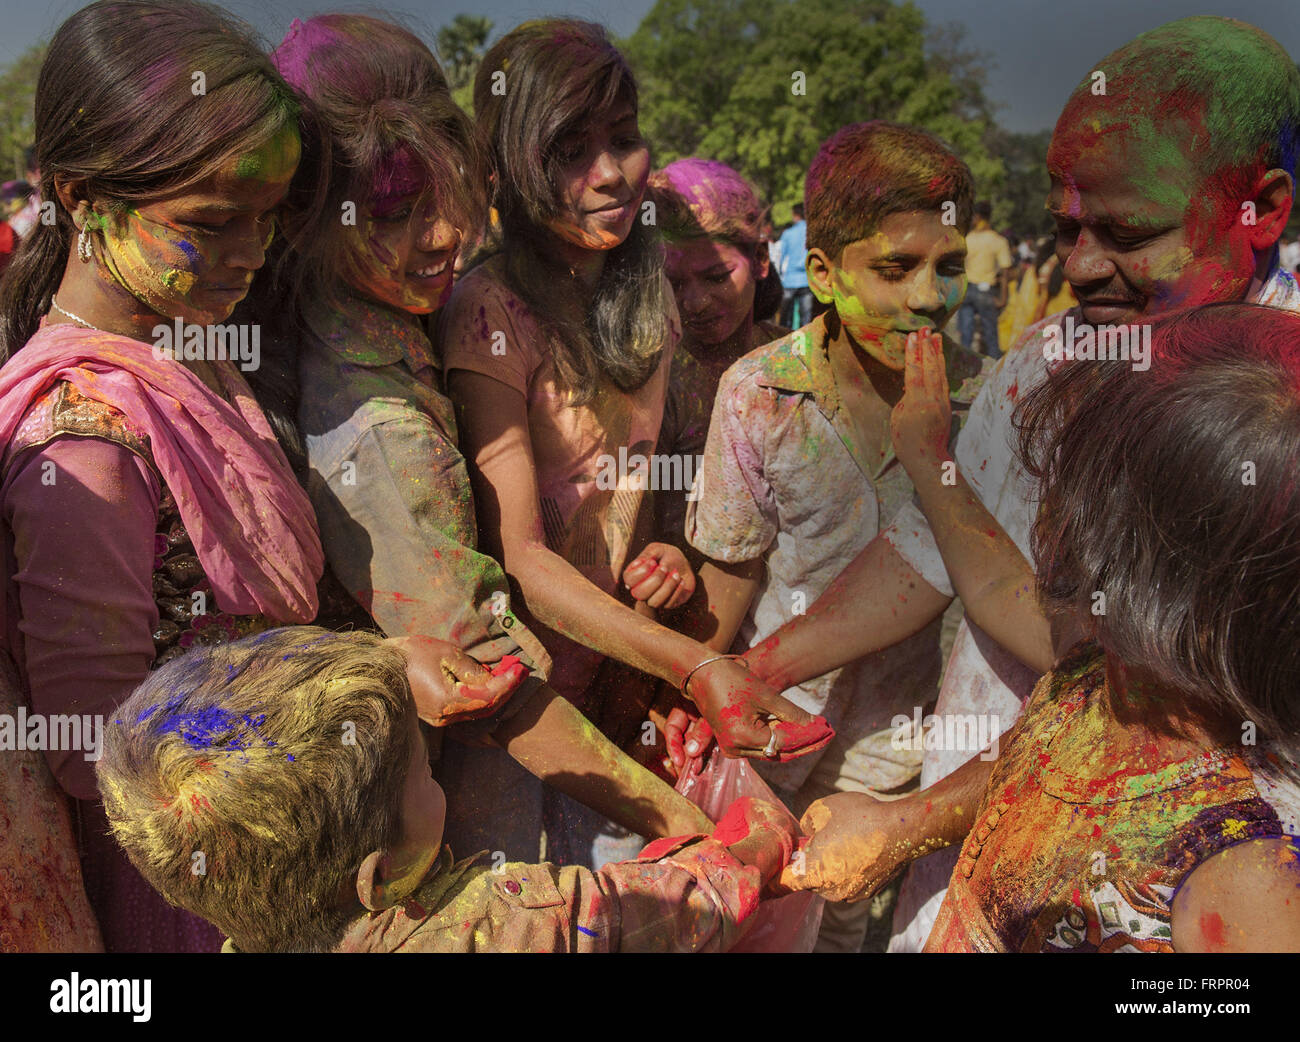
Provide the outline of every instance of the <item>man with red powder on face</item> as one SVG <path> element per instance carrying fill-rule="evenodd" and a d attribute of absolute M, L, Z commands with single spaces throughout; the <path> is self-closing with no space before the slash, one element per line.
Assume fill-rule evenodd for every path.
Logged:
<path fill-rule="evenodd" d="M 965 545 L 957 552 L 993 563 L 1007 536 L 1029 559 L 1029 534 L 1037 506 L 1032 484 L 1014 460 L 1011 417 L 1017 403 L 1055 365 L 1042 350 L 1049 343 L 1071 343 L 1076 328 L 1139 324 L 1173 308 L 1240 299 L 1300 312 L 1296 278 L 1279 265 L 1278 243 L 1291 211 L 1300 125 L 1300 71 L 1276 41 L 1258 29 L 1230 19 L 1195 16 L 1142 35 L 1096 64 L 1065 104 L 1047 156 L 1052 188 L 1047 204 L 1057 223 L 1057 256 L 1080 305 L 1030 328 L 1000 364 L 975 402 L 958 442 L 956 465 L 1005 532 L 989 529 L 986 546 Z M 1039 675 L 1053 666 L 1051 635 L 1029 588 L 1022 616 L 1007 615 L 999 571 L 975 567 L 950 576 L 939 547 L 955 552 L 947 531 L 936 531 L 915 505 L 872 541 L 811 608 L 745 654 L 752 668 L 778 688 L 785 688 L 905 639 L 943 612 L 956 593 L 967 614 L 958 632 L 938 702 L 939 718 L 983 713 L 994 731 L 1010 727 Z M 892 950 L 917 950 L 924 943 L 956 859 L 955 846 L 915 866 L 901 900 Z M 978 749 L 926 749 L 921 786 L 928 787 L 966 763 Z M 890 872 L 924 853 L 915 847 L 890 853 Z M 960 842 L 964 830 L 958 821 L 948 842 Z"/>

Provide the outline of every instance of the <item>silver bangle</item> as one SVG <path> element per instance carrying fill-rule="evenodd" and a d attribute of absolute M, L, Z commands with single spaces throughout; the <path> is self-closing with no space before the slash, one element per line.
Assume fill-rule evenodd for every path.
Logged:
<path fill-rule="evenodd" d="M 686 675 L 680 687 L 681 692 L 688 698 L 691 698 L 687 689 L 690 680 L 694 675 L 697 672 L 705 666 L 714 662 L 726 659 L 730 659 L 739 661 L 743 661 L 743 656 L 735 654 L 719 654 L 705 659 L 692 668 Z"/>

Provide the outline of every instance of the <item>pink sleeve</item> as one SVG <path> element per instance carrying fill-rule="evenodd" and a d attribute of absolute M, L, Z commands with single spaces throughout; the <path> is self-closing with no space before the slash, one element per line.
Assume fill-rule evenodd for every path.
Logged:
<path fill-rule="evenodd" d="M 527 399 L 533 374 L 541 362 L 540 332 L 524 304 L 482 269 L 478 269 L 455 288 L 440 324 L 440 349 L 445 370 L 464 369 L 488 376 L 514 389 Z"/>
<path fill-rule="evenodd" d="M 151 587 L 160 488 L 145 462 L 126 448 L 98 438 L 63 436 L 17 458 L 8 472 L 2 494 L 4 514 L 13 536 L 23 658 L 33 714 L 110 714 L 146 676 L 155 656 L 152 634 L 159 621 Z M 61 787 L 79 799 L 98 799 L 93 762 L 80 750 L 47 751 L 47 761 Z"/>

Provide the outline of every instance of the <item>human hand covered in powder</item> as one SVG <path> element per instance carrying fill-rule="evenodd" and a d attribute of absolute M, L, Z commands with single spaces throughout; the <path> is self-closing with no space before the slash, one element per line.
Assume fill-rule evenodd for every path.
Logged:
<path fill-rule="evenodd" d="M 949 458 L 948 448 L 951 422 L 951 405 L 941 336 L 927 329 L 907 335 L 904 394 L 891 413 L 891 432 L 895 453 L 909 473 L 915 475 L 916 466 L 935 466 Z"/>
<path fill-rule="evenodd" d="M 716 660 L 693 673 L 686 694 L 704 714 L 723 753 L 733 757 L 765 758 L 782 762 L 816 751 L 829 743 L 835 733 L 823 717 L 814 717 L 789 701 L 757 677 L 743 663 L 728 658 Z"/>
<path fill-rule="evenodd" d="M 889 808 L 894 805 L 861 793 L 838 793 L 813 803 L 801 819 L 800 827 L 810 838 L 802 842 L 780 879 L 780 886 L 793 890 L 813 890 L 832 901 L 856 901 L 870 898 L 892 876 L 900 865 L 896 855 L 901 845 L 890 842 L 890 831 L 894 821 Z"/>
<path fill-rule="evenodd" d="M 665 739 L 668 754 L 664 762 L 664 767 L 674 779 L 684 775 L 690 777 L 698 775 L 703 768 L 705 754 L 713 742 L 714 737 L 712 729 L 705 718 L 680 706 L 670 712 L 664 725 Z"/>
<path fill-rule="evenodd" d="M 492 672 L 450 643 L 423 635 L 391 639 L 407 659 L 407 672 L 420 718 L 432 726 L 438 727 L 489 716 L 500 708 L 528 674 L 527 667 L 514 656 L 505 656 Z"/>
<path fill-rule="evenodd" d="M 651 608 L 670 610 L 685 604 L 694 593 L 696 580 L 694 573 L 681 550 L 670 544 L 655 542 L 649 544 L 623 571 L 623 581 L 634 599 Z"/>
<path fill-rule="evenodd" d="M 746 797 L 734 801 L 713 829 L 712 838 L 734 850 L 741 846 L 744 852 L 742 859 L 758 868 L 766 884 L 773 884 L 787 865 L 801 836 L 798 824 L 788 810 L 778 802 Z"/>

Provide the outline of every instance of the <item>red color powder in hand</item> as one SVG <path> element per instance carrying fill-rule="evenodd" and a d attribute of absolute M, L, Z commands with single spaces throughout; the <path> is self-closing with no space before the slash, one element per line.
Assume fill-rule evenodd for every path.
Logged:
<path fill-rule="evenodd" d="M 778 762 L 786 762 L 824 747 L 831 741 L 836 733 L 823 716 L 817 716 L 804 726 L 783 722 L 772 725 L 774 731 L 781 736 L 781 750 Z"/>
<path fill-rule="evenodd" d="M 499 676 L 508 672 L 517 666 L 522 666 L 522 662 L 517 656 L 511 655 L 505 655 L 496 666 L 492 667 L 491 674 L 494 676 Z"/>
<path fill-rule="evenodd" d="M 749 836 L 751 828 L 746 812 L 750 802 L 745 799 L 736 799 L 716 825 L 712 835 L 713 839 L 726 846 L 737 843 Z"/>

